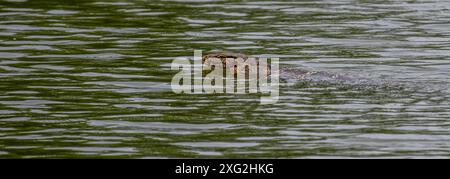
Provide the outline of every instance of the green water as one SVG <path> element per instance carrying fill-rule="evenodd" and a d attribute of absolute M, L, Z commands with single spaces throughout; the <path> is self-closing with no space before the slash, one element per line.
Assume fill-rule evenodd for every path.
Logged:
<path fill-rule="evenodd" d="M 437 0 L 421 1 L 380 1 L 344 0 L 303 1 L 171 0 L 68 1 L 64 0 L 1 0 L 0 5 L 0 158 L 250 158 L 391 158 L 413 158 L 450 157 L 450 112 L 448 87 L 450 71 L 450 2 Z M 385 81 L 403 87 L 399 88 L 352 86 L 301 83 L 281 86 L 279 103 L 271 105 L 260 105 L 258 95 L 197 95 L 177 94 L 171 93 L 170 82 L 176 71 L 170 71 L 170 64 L 175 57 L 193 57 L 193 50 L 238 52 L 262 57 L 280 57 L 281 65 L 329 72 L 376 81 Z"/>

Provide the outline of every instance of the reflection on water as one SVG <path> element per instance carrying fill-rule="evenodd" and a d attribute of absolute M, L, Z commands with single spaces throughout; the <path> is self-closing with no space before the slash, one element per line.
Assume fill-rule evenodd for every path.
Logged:
<path fill-rule="evenodd" d="M 374 2 L 354 0 L 330 1 L 217 1 L 213 0 L 191 1 L 184 0 L 146 1 L 86 1 L 1 0 L 0 8 L 0 158 L 20 157 L 27 158 L 53 158 L 108 157 L 131 158 L 212 157 L 236 158 L 241 157 L 314 158 L 348 157 L 447 157 L 450 152 L 450 115 L 448 81 L 450 62 L 450 3 L 441 1 L 386 1 Z M 282 65 L 342 74 L 359 79 L 370 79 L 365 83 L 350 86 L 337 83 L 301 83 L 283 86 L 279 103 L 272 105 L 260 105 L 258 95 L 178 95 L 171 92 L 169 84 L 174 73 L 168 64 L 176 57 L 192 56 L 194 48 L 209 51 L 232 51 L 263 57 L 280 57 Z M 369 83 L 382 81 L 402 87 L 397 89 Z"/>

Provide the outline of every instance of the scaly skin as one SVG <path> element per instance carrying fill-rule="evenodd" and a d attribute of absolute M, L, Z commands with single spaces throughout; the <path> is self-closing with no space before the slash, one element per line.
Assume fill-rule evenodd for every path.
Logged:
<path fill-rule="evenodd" d="M 215 58 L 220 59 L 224 68 L 224 70 L 230 69 L 234 69 L 234 74 L 236 77 L 237 73 L 248 73 L 248 69 L 242 68 L 236 68 L 235 63 L 238 59 L 242 59 L 245 63 L 249 58 L 253 58 L 243 54 L 231 53 L 215 53 L 213 54 L 208 54 L 203 56 L 202 58 L 202 62 L 206 65 L 214 65 L 214 63 L 211 59 Z M 262 66 L 267 68 L 264 69 L 268 71 L 264 72 L 266 73 L 268 77 L 270 74 L 270 65 L 256 63 L 257 67 Z"/>
<path fill-rule="evenodd" d="M 299 68 L 287 67 L 280 69 L 280 77 L 283 81 L 292 82 L 320 82 L 343 83 L 352 82 L 355 80 L 347 76 L 342 75 L 329 72 L 321 71 L 311 71 Z M 202 57 L 202 63 L 209 65 L 215 65 L 209 59 L 216 58 L 221 60 L 224 70 L 229 69 L 234 69 L 234 75 L 236 76 L 237 73 L 248 73 L 248 69 L 239 69 L 234 67 L 234 62 L 240 58 L 244 60 L 244 62 L 250 58 L 252 58 L 248 56 L 243 54 L 233 53 L 215 53 L 211 54 L 207 54 Z M 261 66 L 266 66 L 267 73 L 266 71 L 267 76 L 269 76 L 271 71 L 270 70 L 270 65 L 265 64 Z M 229 59 L 232 60 L 231 63 L 227 63 Z M 261 64 L 257 64 L 258 68 Z"/>
<path fill-rule="evenodd" d="M 280 67 L 279 74 L 280 80 L 285 82 L 288 84 L 295 84 L 305 82 L 308 84 L 332 84 L 347 85 L 356 87 L 369 88 L 396 88 L 401 89 L 404 87 L 397 85 L 393 84 L 388 81 L 370 79 L 339 74 L 340 73 L 336 73 L 324 71 L 315 71 L 307 70 L 297 67 Z M 252 57 L 250 57 L 243 54 L 229 53 L 216 53 L 212 54 L 207 54 L 202 57 L 202 62 L 205 64 L 214 65 L 207 59 L 216 58 L 221 60 L 224 70 L 229 69 L 234 69 L 234 76 L 236 79 L 237 73 L 244 73 L 248 74 L 248 69 L 239 69 L 235 68 L 234 63 L 237 59 L 241 58 L 245 61 Z M 262 66 L 267 66 L 265 74 L 269 77 L 271 73 L 270 65 L 264 64 L 257 64 L 257 67 Z M 227 67 L 227 58 L 233 60 L 232 63 L 228 63 Z M 204 71 L 204 75 L 210 72 Z"/>

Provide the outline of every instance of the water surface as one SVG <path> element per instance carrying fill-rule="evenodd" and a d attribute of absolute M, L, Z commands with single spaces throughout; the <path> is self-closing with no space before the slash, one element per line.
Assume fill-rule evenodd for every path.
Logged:
<path fill-rule="evenodd" d="M 306 1 L 164 0 L 106 0 L 102 1 L 2 0 L 0 4 L 0 158 L 207 158 L 396 158 L 450 157 L 450 114 L 448 80 L 450 65 L 450 2 L 437 0 L 419 1 L 381 1 L 339 0 Z M 190 57 L 195 49 L 207 51 L 229 51 L 267 57 L 280 57 L 281 65 L 324 71 L 398 84 L 403 88 L 358 87 L 335 84 L 309 84 L 301 83 L 282 87 L 280 101 L 273 105 L 260 105 L 258 95 L 178 95 L 171 92 L 170 81 L 175 72 L 170 70 L 170 62 L 177 57 Z"/>

